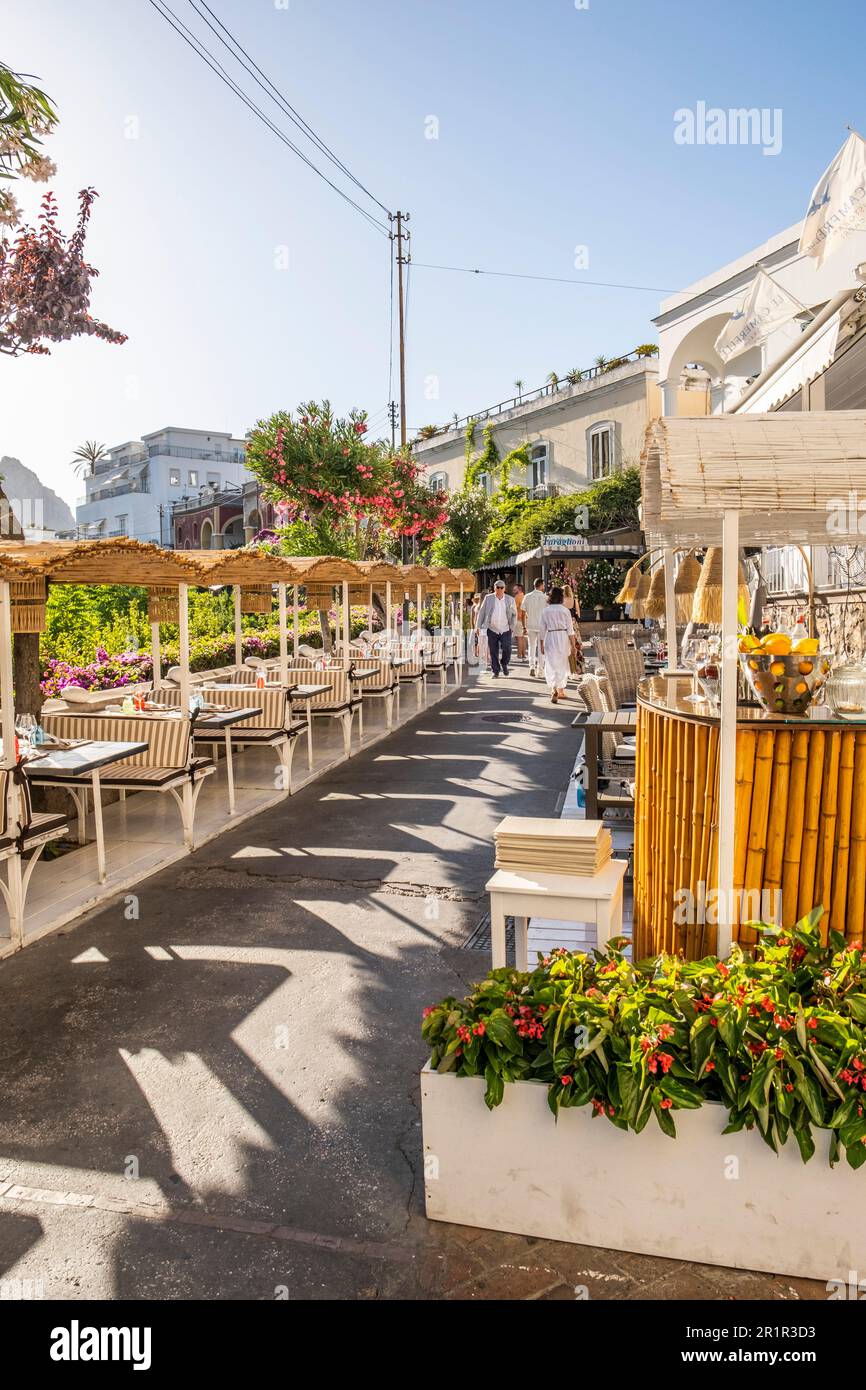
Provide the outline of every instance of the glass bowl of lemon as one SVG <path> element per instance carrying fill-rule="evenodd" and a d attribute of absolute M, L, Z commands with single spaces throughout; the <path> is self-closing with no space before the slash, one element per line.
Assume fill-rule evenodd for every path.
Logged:
<path fill-rule="evenodd" d="M 806 637 L 794 641 L 786 633 L 773 632 L 757 637 L 744 633 L 739 640 L 739 655 L 742 668 L 755 697 L 768 714 L 803 718 L 823 687 L 831 670 L 833 657 L 831 653 L 821 652 L 819 639 Z"/>

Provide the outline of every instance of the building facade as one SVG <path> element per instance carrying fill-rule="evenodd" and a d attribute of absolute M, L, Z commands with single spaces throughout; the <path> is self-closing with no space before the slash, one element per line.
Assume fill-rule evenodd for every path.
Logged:
<path fill-rule="evenodd" d="M 262 499 L 258 482 L 252 478 L 241 487 L 230 486 L 213 490 L 206 486 L 197 497 L 174 503 L 172 507 L 172 542 L 175 549 L 230 549 L 249 543 L 260 531 L 273 528 L 275 521 L 275 512 L 272 504 Z"/>
<path fill-rule="evenodd" d="M 124 535 L 143 541 L 169 546 L 174 544 L 172 513 L 173 505 L 235 488 L 240 491 L 252 479 L 245 465 L 245 441 L 221 432 L 208 432 L 168 427 L 112 448 L 86 479 L 86 496 L 76 504 L 76 525 L 78 537 L 93 539 Z"/>
<path fill-rule="evenodd" d="M 535 497 L 574 493 L 639 462 L 644 432 L 649 419 L 662 413 L 656 359 L 633 356 L 617 360 L 618 365 L 587 370 L 578 381 L 560 380 L 473 414 L 476 454 L 481 446 L 483 429 L 489 424 L 501 459 L 519 446 L 529 445 L 530 462 L 524 477 L 512 476 L 511 483 L 527 486 Z M 427 481 L 432 490 L 452 492 L 461 486 L 465 472 L 466 419 L 433 437 L 413 443 L 414 457 L 425 467 Z M 684 381 L 677 396 L 681 414 L 706 415 L 709 401 L 702 373 Z M 482 475 L 481 483 L 491 492 L 497 480 Z"/>
<path fill-rule="evenodd" d="M 708 377 L 712 413 L 746 413 L 788 411 L 866 410 L 866 233 L 856 233 L 820 267 L 798 253 L 799 223 L 663 303 L 658 317 L 660 385 L 665 415 L 677 414 L 682 378 L 699 366 Z M 812 588 L 818 630 L 831 649 L 861 656 L 866 648 L 866 549 L 834 546 L 829 525 L 827 546 L 767 548 L 760 557 L 761 573 L 774 621 L 789 625 L 796 610 L 804 607 Z M 771 332 L 766 342 L 724 363 L 713 346 L 722 328 L 739 304 L 760 266 L 810 311 Z"/>

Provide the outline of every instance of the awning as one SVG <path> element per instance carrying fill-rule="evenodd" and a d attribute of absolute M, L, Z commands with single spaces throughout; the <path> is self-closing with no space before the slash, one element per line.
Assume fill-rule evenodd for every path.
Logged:
<path fill-rule="evenodd" d="M 666 417 L 652 421 L 647 428 L 641 462 L 642 484 L 642 522 L 648 545 L 699 545 L 719 543 L 724 511 L 740 513 L 740 544 L 782 544 L 788 541 L 819 544 L 862 544 L 866 533 L 866 512 L 859 511 L 861 501 L 866 509 L 866 411 L 832 411 L 729 415 L 691 418 Z"/>

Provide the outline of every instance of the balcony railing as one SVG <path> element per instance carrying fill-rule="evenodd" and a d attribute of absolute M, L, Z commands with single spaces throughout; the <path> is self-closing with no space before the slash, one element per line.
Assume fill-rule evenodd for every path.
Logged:
<path fill-rule="evenodd" d="M 150 492 L 149 482 L 131 480 L 113 487 L 105 488 L 92 492 L 82 499 L 79 505 L 84 505 L 131 494 L 145 494 Z"/>
<path fill-rule="evenodd" d="M 465 429 L 471 423 L 482 423 L 491 418 L 570 390 L 572 386 L 596 381 L 620 367 L 642 361 L 653 362 L 657 360 L 654 354 L 630 352 L 601 365 L 597 365 L 546 383 L 539 387 L 524 391 L 481 411 L 476 411 L 445 426 L 436 435 L 413 441 L 416 445 L 431 442 L 442 435 Z"/>
<path fill-rule="evenodd" d="M 172 446 L 152 444 L 148 446 L 148 457 L 173 457 L 199 461 L 208 461 L 245 463 L 245 451 L 241 449 L 226 451 L 214 449 L 198 449 L 182 446 Z"/>

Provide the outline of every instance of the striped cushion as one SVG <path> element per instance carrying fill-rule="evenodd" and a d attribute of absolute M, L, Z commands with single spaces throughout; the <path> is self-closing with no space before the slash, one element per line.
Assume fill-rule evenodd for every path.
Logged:
<path fill-rule="evenodd" d="M 337 667 L 329 667 L 323 670 L 295 668 L 289 670 L 288 679 L 290 684 L 329 684 L 332 689 L 314 697 L 309 701 L 312 711 L 324 712 L 341 710 L 351 703 L 351 693 L 347 670 Z"/>
<path fill-rule="evenodd" d="M 360 685 L 360 693 L 364 695 L 370 693 L 379 693 L 392 690 L 396 680 L 396 674 L 392 668 L 390 660 L 386 658 L 362 657 L 354 660 L 351 665 L 357 670 L 378 670 L 377 678 L 364 680 Z"/>
<path fill-rule="evenodd" d="M 120 760 L 112 768 L 146 767 L 155 768 L 186 768 L 191 755 L 190 724 L 188 719 L 145 715 L 131 716 L 58 714 L 45 714 L 43 722 L 47 731 L 61 739 L 85 739 L 119 741 L 147 741 L 149 746 L 146 752 Z"/>

